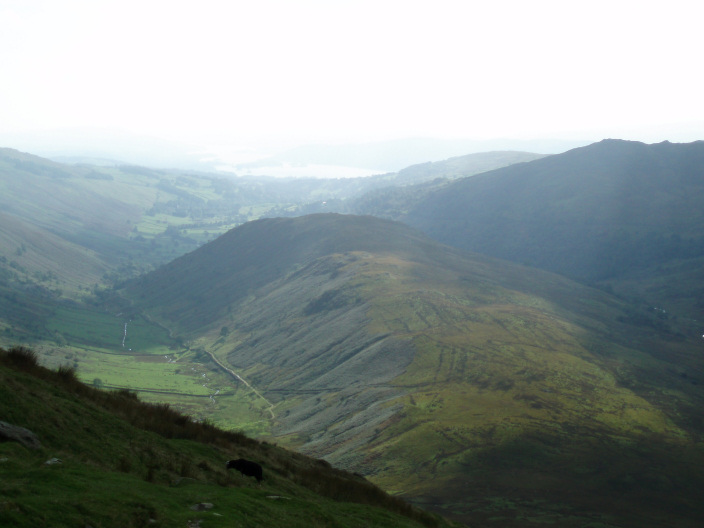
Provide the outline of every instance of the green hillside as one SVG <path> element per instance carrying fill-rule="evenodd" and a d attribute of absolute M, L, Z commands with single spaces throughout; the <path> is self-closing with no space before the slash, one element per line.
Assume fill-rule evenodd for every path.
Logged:
<path fill-rule="evenodd" d="M 693 288 L 701 296 L 701 284 L 684 275 L 680 277 L 672 275 L 676 265 L 704 256 L 704 145 L 702 141 L 686 144 L 663 143 L 650 145 L 630 141 L 606 140 L 599 143 L 523 164 L 519 164 L 455 182 L 425 196 L 400 218 L 446 244 L 554 271 L 581 280 L 607 282 L 618 291 L 632 296 L 651 290 L 649 282 L 658 278 L 662 267 L 668 267 L 671 296 L 663 298 L 648 296 L 650 304 L 699 321 L 704 315 L 700 309 L 693 313 L 676 305 L 661 306 L 661 302 L 678 296 L 691 297 Z M 633 280 L 637 274 L 643 279 L 637 285 Z"/>
<path fill-rule="evenodd" d="M 354 181 L 322 180 L 283 180 L 271 178 L 242 178 L 185 171 L 151 169 L 133 166 L 100 166 L 62 164 L 11 149 L 0 149 L 0 270 L 18 282 L 30 282 L 60 290 L 67 297 L 85 296 L 85 290 L 101 287 L 156 267 L 190 251 L 241 223 L 268 215 L 292 215 L 363 191 L 366 182 L 359 179 Z"/>
<path fill-rule="evenodd" d="M 620 299 L 553 274 L 445 247 L 398 223 L 366 217 L 315 215 L 301 218 L 261 220 L 246 225 L 130 284 L 125 292 L 136 305 L 192 342 L 190 346 L 230 375 L 230 384 L 249 390 L 261 403 L 262 434 L 347 469 L 360 472 L 383 488 L 465 522 L 493 526 L 523 526 L 530 521 L 562 526 L 695 526 L 704 516 L 701 506 L 704 382 L 700 336 Z M 233 423 L 222 403 L 211 415 L 220 423 Z"/>
<path fill-rule="evenodd" d="M 315 209 L 361 191 L 366 183 L 361 181 L 281 180 L 270 178 L 241 178 L 174 170 L 162 170 L 131 166 L 100 166 L 62 164 L 11 149 L 0 149 L 0 344 L 37 343 L 51 338 L 46 329 L 52 325 L 49 317 L 56 309 L 56 303 L 68 300 L 91 301 L 97 293 L 102 299 L 113 285 L 159 266 L 193 250 L 236 225 L 267 215 L 294 215 L 306 209 Z M 63 345 L 65 340 L 59 339 L 56 344 Z"/>
<path fill-rule="evenodd" d="M 33 351 L 15 348 L 8 351 L 0 349 L 0 416 L 3 434 L 0 450 L 0 525 L 20 528 L 42 526 L 60 527 L 91 526 L 100 527 L 193 526 L 216 527 L 293 527 L 381 527 L 446 526 L 446 522 L 387 495 L 360 477 L 334 469 L 327 464 L 236 433 L 224 432 L 207 423 L 197 423 L 165 406 L 144 404 L 128 391 L 106 392 L 87 387 L 76 380 L 73 370 L 65 366 L 54 372 L 37 365 Z M 225 461 L 236 457 L 258 461 L 264 467 L 264 479 L 261 485 L 233 470 L 225 470 Z M 34 438 L 25 433 L 23 441 L 9 441 L 4 432 L 8 423 L 29 430 Z"/>
<path fill-rule="evenodd" d="M 95 252 L 66 240 L 47 230 L 30 224 L 10 215 L 0 213 L 0 260 L 16 277 L 19 282 L 31 282 L 49 287 L 62 287 L 70 291 L 76 291 L 100 281 L 103 275 L 108 271 L 109 267 Z"/>
<path fill-rule="evenodd" d="M 91 292 L 154 268 L 191 251 L 235 226 L 265 216 L 291 216 L 324 211 L 347 210 L 347 200 L 379 186 L 396 185 L 431 177 L 454 177 L 535 157 L 525 153 L 495 153 L 479 154 L 406 169 L 398 174 L 369 178 L 339 179 L 307 179 L 251 178 L 120 165 L 63 164 L 12 149 L 0 148 L 0 277 L 9 288 L 30 284 L 50 290 L 58 297 L 81 298 Z"/>

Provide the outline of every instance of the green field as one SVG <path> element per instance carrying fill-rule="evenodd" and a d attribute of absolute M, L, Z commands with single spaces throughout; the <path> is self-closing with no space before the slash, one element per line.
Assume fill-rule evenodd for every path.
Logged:
<path fill-rule="evenodd" d="M 167 331 L 141 317 L 128 315 L 121 312 L 114 314 L 82 306 L 59 306 L 47 323 L 47 328 L 58 337 L 62 339 L 67 343 L 78 348 L 90 347 L 103 349 L 115 352 L 133 351 L 143 354 L 154 354 L 163 355 L 171 352 L 169 347 L 170 341 Z"/>
<path fill-rule="evenodd" d="M 167 403 L 195 417 L 208 419 L 226 429 L 235 429 L 262 436 L 269 433 L 271 416 L 266 402 L 216 364 L 202 351 L 192 350 L 171 338 L 164 328 L 143 318 L 118 311 L 113 313 L 86 305 L 72 304 L 57 307 L 46 323 L 48 334 L 53 337 L 53 342 L 44 341 L 36 347 L 45 365 L 56 368 L 62 364 L 75 367 L 78 378 L 88 384 L 103 388 L 126 388 L 137 392 L 145 401 Z"/>

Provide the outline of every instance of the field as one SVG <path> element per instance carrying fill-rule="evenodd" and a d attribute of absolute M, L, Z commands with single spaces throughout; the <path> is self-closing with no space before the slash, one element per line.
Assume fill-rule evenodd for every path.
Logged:
<path fill-rule="evenodd" d="M 142 317 L 119 312 L 113 313 L 76 303 L 65 303 L 56 307 L 45 321 L 45 339 L 34 342 L 33 347 L 39 353 L 42 364 L 52 368 L 67 366 L 75 368 L 78 378 L 87 384 L 106 389 L 124 388 L 137 392 L 144 401 L 168 404 L 198 419 L 207 419 L 228 430 L 235 429 L 262 436 L 268 434 L 270 428 L 268 405 L 248 387 L 225 371 L 201 350 L 191 348 L 179 341 L 170 338 L 168 331 Z"/>

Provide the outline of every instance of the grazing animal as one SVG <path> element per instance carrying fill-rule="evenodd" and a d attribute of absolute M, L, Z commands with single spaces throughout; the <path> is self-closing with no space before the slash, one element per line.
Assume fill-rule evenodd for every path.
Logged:
<path fill-rule="evenodd" d="M 258 482 L 262 482 L 263 474 L 262 466 L 257 463 L 240 458 L 240 459 L 227 461 L 226 469 L 237 469 L 242 475 L 255 477 Z"/>

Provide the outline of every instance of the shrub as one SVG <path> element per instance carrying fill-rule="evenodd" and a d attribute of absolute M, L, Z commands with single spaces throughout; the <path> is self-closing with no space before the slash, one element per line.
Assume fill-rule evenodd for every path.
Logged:
<path fill-rule="evenodd" d="M 67 365 L 62 365 L 58 367 L 57 373 L 60 379 L 70 384 L 79 381 L 76 374 L 76 370 L 75 366 Z"/>
<path fill-rule="evenodd" d="M 21 370 L 32 370 L 39 366 L 37 353 L 32 350 L 22 346 L 16 346 L 7 351 L 2 350 L 2 356 L 3 361 Z"/>

